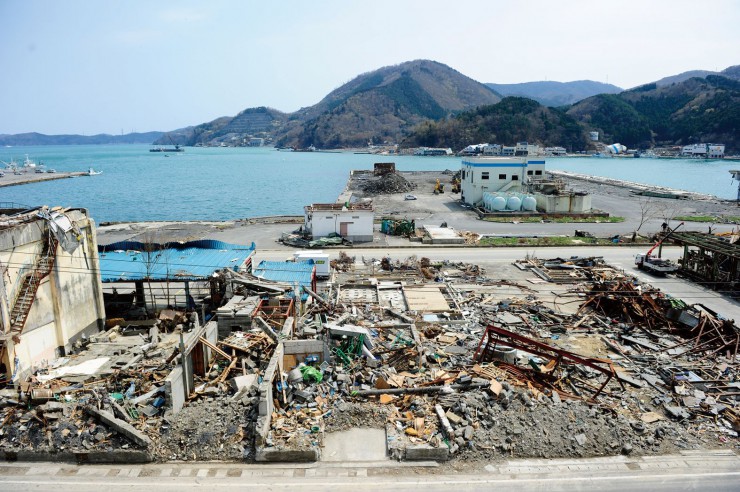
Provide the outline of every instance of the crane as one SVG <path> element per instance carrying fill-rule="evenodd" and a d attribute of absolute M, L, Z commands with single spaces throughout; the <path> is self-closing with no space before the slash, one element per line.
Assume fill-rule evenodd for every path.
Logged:
<path fill-rule="evenodd" d="M 664 275 L 678 271 L 679 266 L 670 260 L 662 260 L 659 253 L 658 256 L 653 256 L 652 253 L 655 249 L 660 247 L 664 241 L 670 237 L 677 229 L 684 225 L 682 221 L 678 226 L 665 235 L 659 240 L 644 254 L 637 254 L 635 258 L 635 263 L 638 269 L 645 270 L 658 275 Z"/>

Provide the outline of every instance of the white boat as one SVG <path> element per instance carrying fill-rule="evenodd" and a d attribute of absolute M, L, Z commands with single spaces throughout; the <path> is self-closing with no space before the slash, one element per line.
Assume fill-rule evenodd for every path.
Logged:
<path fill-rule="evenodd" d="M 37 164 L 29 158 L 28 154 L 27 153 L 22 167 L 26 170 L 29 170 L 37 168 Z"/>
<path fill-rule="evenodd" d="M 91 166 L 88 171 L 87 171 L 85 175 L 90 176 L 99 175 L 103 173 L 103 171 L 95 171 Z"/>

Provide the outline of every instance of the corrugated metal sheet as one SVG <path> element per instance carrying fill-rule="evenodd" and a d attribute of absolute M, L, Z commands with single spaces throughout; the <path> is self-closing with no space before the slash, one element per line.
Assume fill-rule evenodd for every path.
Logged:
<path fill-rule="evenodd" d="M 168 280 L 199 280 L 207 278 L 216 270 L 227 268 L 238 269 L 255 251 L 255 243 L 248 246 L 231 244 L 213 240 L 200 240 L 181 243 L 156 244 L 125 241 L 99 247 L 101 278 L 103 282 L 144 280 L 148 278 L 155 281 Z"/>
<path fill-rule="evenodd" d="M 314 270 L 315 266 L 313 260 L 296 262 L 290 262 L 266 261 L 261 262 L 257 267 L 253 269 L 253 274 L 258 277 L 270 280 L 287 283 L 291 285 L 297 284 L 304 287 L 312 288 L 312 283 L 314 276 Z"/>

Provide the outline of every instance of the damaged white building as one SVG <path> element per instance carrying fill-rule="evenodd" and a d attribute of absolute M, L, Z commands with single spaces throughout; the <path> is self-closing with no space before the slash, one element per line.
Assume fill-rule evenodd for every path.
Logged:
<path fill-rule="evenodd" d="M 13 380 L 28 372 L 34 367 L 64 355 L 82 338 L 99 331 L 104 325 L 105 315 L 99 269 L 96 235 L 93 221 L 84 209 L 42 208 L 8 215 L 0 215 L 0 342 L 0 377 Z"/>

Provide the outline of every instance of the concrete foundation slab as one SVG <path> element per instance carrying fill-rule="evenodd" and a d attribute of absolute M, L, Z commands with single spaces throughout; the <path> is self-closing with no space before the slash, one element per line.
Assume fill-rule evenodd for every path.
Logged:
<path fill-rule="evenodd" d="M 362 461 L 378 461 L 388 459 L 386 451 L 386 434 L 385 429 L 363 428 L 357 428 L 346 431 L 329 433 L 324 436 L 324 448 L 322 452 L 322 461 L 331 462 Z"/>

